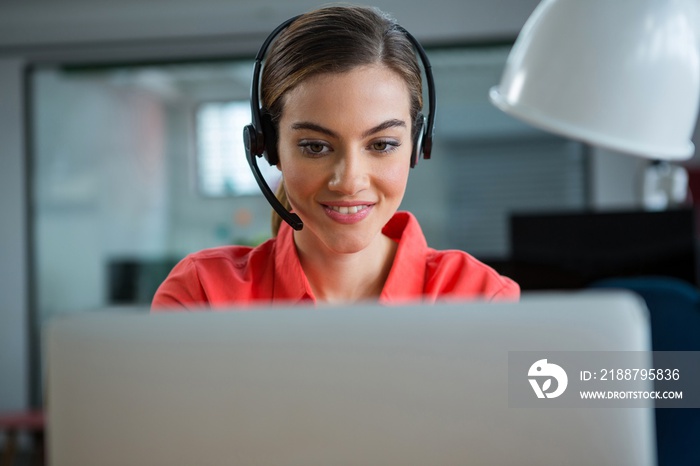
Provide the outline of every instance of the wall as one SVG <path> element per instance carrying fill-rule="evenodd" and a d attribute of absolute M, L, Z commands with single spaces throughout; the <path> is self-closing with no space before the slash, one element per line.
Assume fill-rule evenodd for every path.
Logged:
<path fill-rule="evenodd" d="M 601 149 L 592 149 L 590 160 L 590 207 L 602 210 L 609 210 L 629 208 L 642 208 L 641 193 L 641 178 L 644 168 L 649 164 L 648 160 L 608 151 Z"/>
<path fill-rule="evenodd" d="M 188 0 L 125 0 L 118 2 L 79 0 L 36 0 L 10 1 L 0 3 L 0 48 L 13 49 L 30 46 L 91 44 L 91 46 L 102 46 L 109 42 L 160 40 L 164 39 L 184 41 L 194 38 L 199 41 L 219 36 L 246 35 L 258 35 L 291 16 L 326 3 L 318 0 L 259 0 L 252 2 L 245 0 L 205 0 L 196 2 Z M 369 2 L 391 13 L 418 38 L 424 41 L 448 41 L 457 38 L 494 38 L 512 37 L 520 28 L 539 0 L 437 0 L 430 2 L 418 0 L 376 0 Z"/>
<path fill-rule="evenodd" d="M 24 150 L 22 108 L 21 75 L 23 63 L 21 59 L 0 59 L 0 145 L 0 411 L 25 406 L 28 402 L 28 305 L 27 230 L 26 225 L 27 211 L 25 163 L 22 155 Z"/>

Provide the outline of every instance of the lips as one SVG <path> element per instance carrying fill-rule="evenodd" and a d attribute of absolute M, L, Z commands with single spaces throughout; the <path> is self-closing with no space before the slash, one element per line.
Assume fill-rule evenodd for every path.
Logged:
<path fill-rule="evenodd" d="M 335 203 L 333 204 L 322 204 L 327 215 L 332 219 L 339 223 L 348 224 L 356 223 L 367 217 L 371 211 L 374 204 L 368 203 Z"/>

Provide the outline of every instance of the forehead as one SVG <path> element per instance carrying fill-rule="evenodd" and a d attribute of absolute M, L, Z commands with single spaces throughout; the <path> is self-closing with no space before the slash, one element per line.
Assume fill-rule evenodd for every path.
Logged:
<path fill-rule="evenodd" d="M 309 78 L 299 84 L 285 95 L 282 118 L 308 118 L 312 116 L 325 119 L 341 116 L 343 114 L 354 116 L 361 114 L 368 115 L 370 109 L 379 117 L 386 114 L 388 118 L 410 119 L 410 93 L 407 84 L 399 74 L 384 65 L 365 65 L 340 73 L 324 73 Z"/>

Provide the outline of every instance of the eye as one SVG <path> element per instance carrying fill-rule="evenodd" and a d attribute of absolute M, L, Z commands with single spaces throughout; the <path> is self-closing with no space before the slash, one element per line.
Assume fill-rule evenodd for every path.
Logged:
<path fill-rule="evenodd" d="M 326 143 L 319 141 L 302 141 L 297 145 L 301 148 L 303 153 L 314 156 L 321 155 L 325 153 L 330 151 L 330 147 Z"/>
<path fill-rule="evenodd" d="M 306 146 L 310 151 L 315 153 L 319 153 L 323 151 L 324 147 L 322 144 L 316 143 L 311 143 Z"/>
<path fill-rule="evenodd" d="M 374 142 L 370 145 L 371 150 L 381 153 L 388 153 L 393 151 L 397 149 L 401 144 L 397 141 L 382 140 Z"/>

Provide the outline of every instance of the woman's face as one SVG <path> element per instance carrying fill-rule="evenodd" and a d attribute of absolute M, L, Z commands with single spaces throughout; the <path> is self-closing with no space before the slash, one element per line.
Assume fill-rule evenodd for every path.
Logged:
<path fill-rule="evenodd" d="M 405 192 L 410 166 L 412 147 L 409 91 L 401 77 L 386 66 L 369 64 L 344 73 L 318 75 L 303 82 L 286 95 L 279 125 L 279 159 L 288 198 L 294 210 L 304 222 L 304 229 L 295 233 L 296 243 L 314 244 L 336 253 L 351 253 L 363 250 L 378 239 L 382 228 L 397 210 Z"/>

